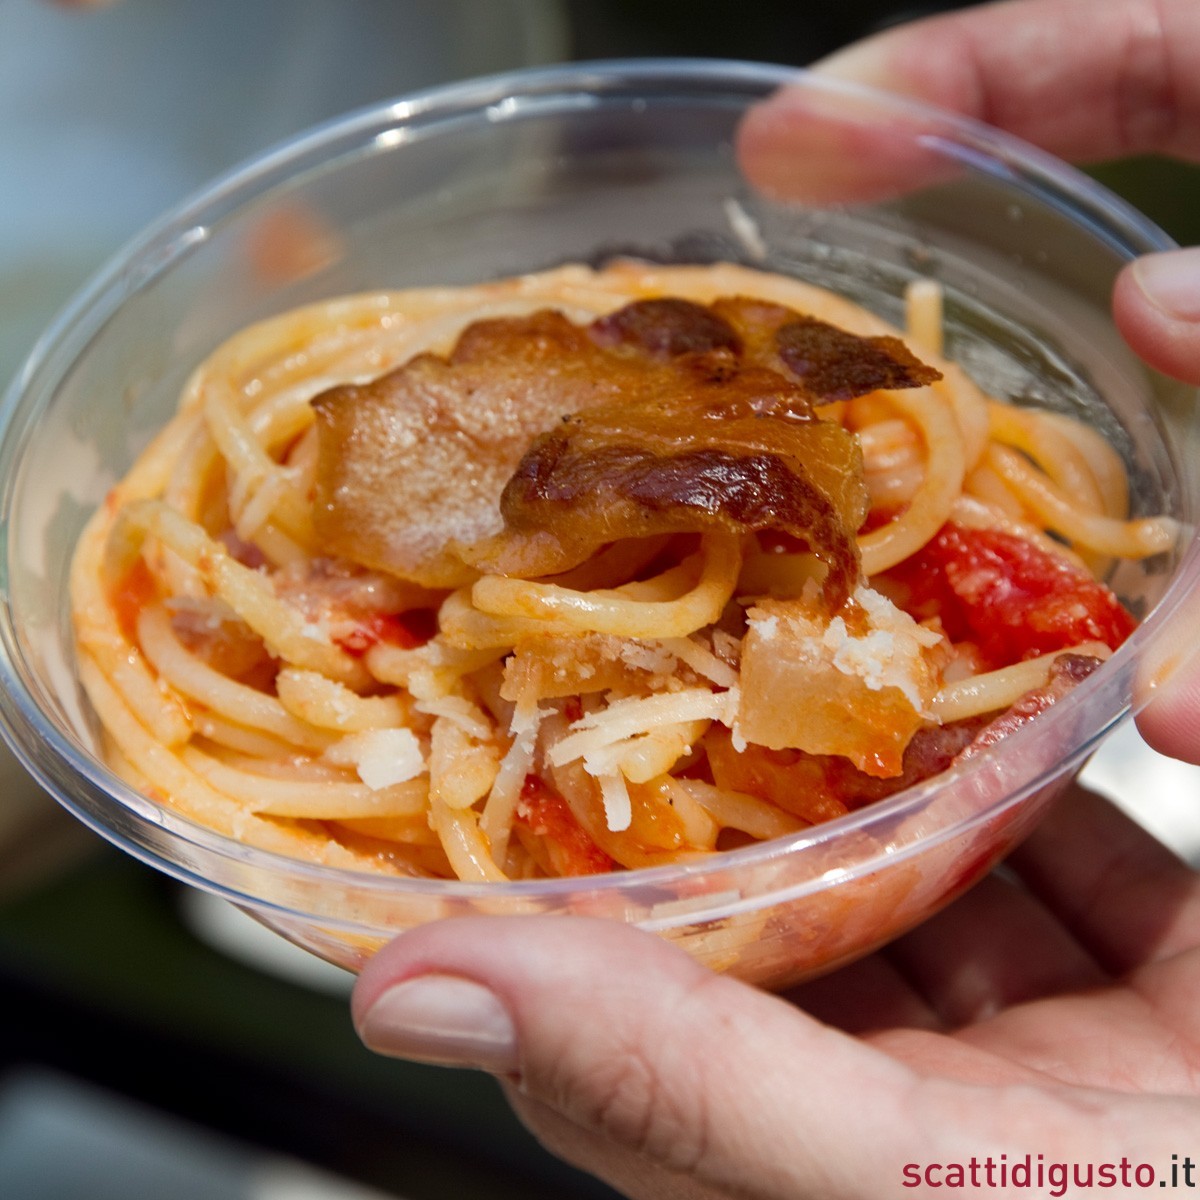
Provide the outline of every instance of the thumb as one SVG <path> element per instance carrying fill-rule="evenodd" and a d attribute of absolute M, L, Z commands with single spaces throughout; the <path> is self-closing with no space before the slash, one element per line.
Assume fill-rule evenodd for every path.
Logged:
<path fill-rule="evenodd" d="M 518 1115 L 557 1153 L 637 1195 L 853 1196 L 878 1194 L 881 1183 L 894 1184 L 920 1135 L 897 1116 L 916 1079 L 902 1064 L 802 1014 L 782 1000 L 706 970 L 677 949 L 650 935 L 614 922 L 572 917 L 471 917 L 433 923 L 399 937 L 368 963 L 355 989 L 353 1012 L 358 1033 L 370 1048 L 392 1056 L 488 1070 L 507 1080 Z M 853 1152 L 848 1154 L 847 1131 L 854 1130 Z"/>
<path fill-rule="evenodd" d="M 1200 247 L 1146 255 L 1126 267 L 1118 278 L 1113 295 L 1114 316 L 1122 334 L 1133 350 L 1153 367 L 1175 378 L 1190 383 L 1200 383 Z"/>
<path fill-rule="evenodd" d="M 1113 311 L 1118 328 L 1132 349 L 1153 367 L 1186 383 L 1200 384 L 1200 247 L 1148 255 L 1127 266 L 1118 278 L 1113 294 Z M 1154 645 L 1150 646 L 1139 668 L 1138 687 L 1145 707 L 1138 715 L 1138 726 L 1148 742 L 1162 753 L 1191 762 L 1200 762 L 1200 649 L 1195 634 L 1200 625 L 1200 592 L 1193 592 L 1169 621 Z"/>

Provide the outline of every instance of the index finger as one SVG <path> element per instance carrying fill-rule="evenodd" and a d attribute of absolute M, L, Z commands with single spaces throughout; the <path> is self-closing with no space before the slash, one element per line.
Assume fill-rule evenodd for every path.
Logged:
<path fill-rule="evenodd" d="M 817 66 L 822 72 L 912 95 L 997 126 L 1069 160 L 1088 161 L 1134 153 L 1158 152 L 1200 158 L 1200 7 L 1191 0 L 1008 0 L 895 28 L 836 54 Z"/>
<path fill-rule="evenodd" d="M 1200 160 L 1200 6 L 1193 0 L 1008 0 L 900 26 L 854 45 L 815 66 L 820 73 L 910 96 L 1004 129 L 1063 158 L 1083 162 L 1154 151 Z M 786 88 L 749 114 L 739 139 L 743 168 L 753 183 L 772 193 L 786 192 L 794 171 L 794 132 L 812 127 L 811 98 Z"/>

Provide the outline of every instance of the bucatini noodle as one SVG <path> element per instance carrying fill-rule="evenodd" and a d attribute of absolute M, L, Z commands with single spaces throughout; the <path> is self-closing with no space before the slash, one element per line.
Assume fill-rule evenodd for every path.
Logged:
<path fill-rule="evenodd" d="M 909 289 L 906 339 L 852 302 L 799 281 L 735 266 L 665 267 L 623 261 L 599 271 L 577 266 L 477 286 L 349 296 L 281 315 L 234 336 L 194 372 L 175 415 L 91 519 L 73 560 L 72 601 L 82 679 L 104 729 L 109 762 L 146 794 L 225 834 L 294 856 L 367 870 L 485 881 L 655 866 L 789 833 L 882 798 L 986 746 L 1069 690 L 1126 637 L 1134 622 L 1094 573 L 1115 557 L 1141 558 L 1171 548 L 1175 531 L 1167 519 L 1129 519 L 1127 473 L 1117 452 L 1081 422 L 992 399 L 942 354 L 941 291 L 924 280 Z"/>

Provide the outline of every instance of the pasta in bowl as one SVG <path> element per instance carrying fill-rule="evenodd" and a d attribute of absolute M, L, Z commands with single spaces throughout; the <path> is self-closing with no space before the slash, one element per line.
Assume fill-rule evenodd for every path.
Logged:
<path fill-rule="evenodd" d="M 1184 544 L 1174 480 L 1147 489 L 1159 435 L 1140 430 L 1151 456 L 1131 459 L 1093 418 L 996 395 L 947 348 L 946 285 L 910 268 L 891 279 L 895 323 L 804 264 L 662 263 L 643 255 L 604 253 L 599 260 L 463 282 L 350 292 L 290 306 L 314 285 L 310 262 L 292 287 L 246 284 L 265 320 L 220 315 L 221 336 L 188 366 L 176 412 L 120 470 L 55 568 L 70 582 L 70 619 L 54 629 L 87 703 L 66 725 L 87 730 L 85 780 L 57 788 L 135 851 L 242 904 L 294 940 L 352 969 L 394 931 L 456 912 L 584 912 L 633 921 L 672 937 L 711 965 L 775 987 L 854 956 L 917 922 L 969 885 L 1021 837 L 1100 732 L 1126 708 L 1136 628 Z M 195 325 L 196 271 L 182 258 L 183 332 Z M 316 294 L 344 277 L 357 227 L 346 223 L 347 248 Z M 884 227 L 855 215 L 850 241 Z M 25 656 L 62 686 L 41 648 Z M 170 372 L 152 373 L 161 413 Z"/>

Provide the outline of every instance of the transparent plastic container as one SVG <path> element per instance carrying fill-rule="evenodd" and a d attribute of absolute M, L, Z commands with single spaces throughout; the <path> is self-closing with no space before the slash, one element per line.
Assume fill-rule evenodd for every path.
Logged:
<path fill-rule="evenodd" d="M 1200 578 L 1196 547 L 1187 545 L 1198 494 L 1187 451 L 1196 430 L 1195 392 L 1152 375 L 1122 344 L 1108 313 L 1114 275 L 1133 256 L 1171 246 L 1163 233 L 1083 175 L 998 133 L 916 105 L 787 69 L 735 63 L 645 60 L 522 72 L 431 91 L 351 115 L 265 154 L 180 208 L 121 253 L 47 332 L 7 394 L 0 423 L 2 719 L 14 751 L 55 798 L 107 838 L 170 875 L 230 900 L 297 944 L 353 970 L 398 930 L 461 913 L 587 913 L 635 923 L 672 940 L 712 967 L 776 988 L 864 954 L 943 907 L 1014 847 L 1110 728 L 1128 713 L 1137 664 Z M 618 252 L 681 263 L 728 259 L 799 276 L 843 293 L 899 323 L 906 282 L 930 275 L 946 288 L 947 350 L 992 392 L 1082 416 L 1109 436 L 1130 464 L 1135 513 L 1172 513 L 1182 524 L 1178 552 L 1117 569 L 1111 583 L 1144 622 L 1124 647 L 1053 709 L 985 755 L 890 799 L 797 835 L 687 864 L 590 878 L 480 885 L 368 875 L 291 860 L 216 835 L 124 785 L 99 757 L 96 724 L 76 680 L 67 596 L 69 558 L 84 520 L 172 411 L 187 374 L 223 339 L 255 320 L 310 301 L 352 291 L 479 281 L 573 261 L 598 262 Z M 755 193 L 739 173 L 734 140 L 744 112 L 785 83 L 800 91 L 817 126 L 888 129 L 889 151 L 871 164 L 870 188 L 843 204 L 815 187 L 808 200 L 777 201 Z M 300 213 L 315 220 L 320 250 L 284 270 L 264 269 L 261 232 Z M 799 178 L 828 176 L 828 139 L 798 144 Z"/>

